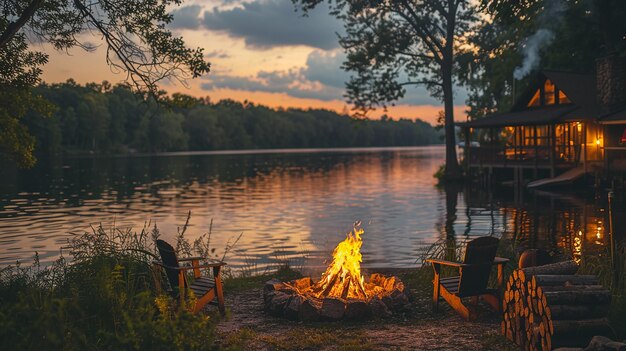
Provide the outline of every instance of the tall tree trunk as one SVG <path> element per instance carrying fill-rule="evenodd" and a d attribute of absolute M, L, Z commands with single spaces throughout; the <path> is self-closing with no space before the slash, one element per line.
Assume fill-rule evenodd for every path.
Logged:
<path fill-rule="evenodd" d="M 444 227 L 443 229 L 446 241 L 446 253 L 444 259 L 455 261 L 459 258 L 456 257 L 457 246 L 455 228 L 454 228 L 457 218 L 458 195 L 460 192 L 459 184 L 450 183 L 444 186 L 446 203 L 445 204 L 445 216 Z"/>
<path fill-rule="evenodd" d="M 448 0 L 447 4 L 446 23 L 446 37 L 445 46 L 443 47 L 441 68 L 442 74 L 442 85 L 444 105 L 446 159 L 444 176 L 446 181 L 461 179 L 461 170 L 457 159 L 454 114 L 453 91 L 452 73 L 454 58 L 454 36 L 456 24 L 456 14 L 458 7 L 458 3 L 454 0 Z"/>
<path fill-rule="evenodd" d="M 445 153 L 446 157 L 445 164 L 445 180 L 455 180 L 461 178 L 461 170 L 457 159 L 454 114 L 452 79 L 452 62 L 451 57 L 444 57 L 442 68 L 443 100 L 444 98 L 445 132 L 445 145 L 446 149 Z"/>

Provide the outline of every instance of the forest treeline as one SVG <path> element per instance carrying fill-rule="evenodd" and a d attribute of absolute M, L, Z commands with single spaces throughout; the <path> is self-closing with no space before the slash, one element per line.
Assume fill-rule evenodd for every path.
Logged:
<path fill-rule="evenodd" d="M 203 98 L 199 99 L 181 94 L 164 97 L 159 104 L 152 99 L 145 99 L 131 90 L 128 86 L 90 83 L 82 86 L 69 79 L 66 83 L 38 86 L 35 91 L 53 104 L 55 109 L 51 117 L 43 118 L 32 112 L 26 116 L 24 122 L 35 137 L 39 154 L 77 153 L 88 152 L 108 154 L 134 152 L 151 152 L 241 149 L 351 147 L 384 146 L 414 146 L 441 143 L 440 132 L 424 121 L 404 119 L 356 120 L 346 115 L 323 109 L 272 109 L 264 106 L 225 100 L 213 103 Z"/>

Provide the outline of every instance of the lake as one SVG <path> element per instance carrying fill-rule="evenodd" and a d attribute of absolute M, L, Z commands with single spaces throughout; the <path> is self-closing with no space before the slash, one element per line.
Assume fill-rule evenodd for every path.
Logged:
<path fill-rule="evenodd" d="M 191 210 L 190 226 L 185 236 L 192 239 L 208 231 L 212 222 L 212 243 L 219 253 L 241 233 L 243 234 L 226 259 L 232 268 L 255 267 L 262 269 L 287 259 L 294 264 L 320 265 L 351 228 L 355 221 L 361 221 L 364 229 L 363 262 L 366 267 L 414 267 L 424 249 L 441 240 L 452 239 L 463 241 L 473 236 L 493 234 L 513 238 L 519 247 L 543 247 L 576 257 L 602 252 L 606 239 L 607 207 L 603 195 L 573 194 L 568 196 L 543 192 L 514 195 L 511 190 L 480 191 L 474 186 L 446 190 L 437 188 L 433 175 L 444 161 L 443 146 L 422 147 L 181 153 L 120 157 L 75 157 L 52 161 L 41 161 L 35 169 L 19 171 L 6 166 L 0 171 L 3 181 L 0 187 L 0 265 L 12 264 L 18 260 L 29 263 L 36 251 L 44 263 L 55 259 L 71 234 L 87 231 L 93 226 L 141 229 L 147 223 L 158 226 L 164 238 L 173 240 Z"/>

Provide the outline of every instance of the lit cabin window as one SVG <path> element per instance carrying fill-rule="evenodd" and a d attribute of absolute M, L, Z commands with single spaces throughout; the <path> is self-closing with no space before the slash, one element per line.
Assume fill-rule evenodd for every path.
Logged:
<path fill-rule="evenodd" d="M 555 96 L 555 92 L 556 90 L 554 85 L 550 80 L 546 80 L 544 86 L 544 97 L 545 105 L 554 105 L 556 101 Z"/>
<path fill-rule="evenodd" d="M 559 104 L 567 104 L 571 103 L 571 100 L 566 96 L 564 92 L 559 90 Z"/>
<path fill-rule="evenodd" d="M 555 85 L 550 81 L 552 80 L 547 79 L 544 84 L 544 86 L 536 91 L 531 99 L 527 105 L 527 107 L 536 107 L 544 105 L 565 104 L 571 103 L 571 100 L 567 97 L 565 93 L 557 89 Z M 558 93 L 558 101 L 556 98 Z"/>

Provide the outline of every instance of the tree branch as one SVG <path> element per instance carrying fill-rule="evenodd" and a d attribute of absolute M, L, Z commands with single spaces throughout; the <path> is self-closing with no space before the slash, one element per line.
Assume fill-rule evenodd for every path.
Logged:
<path fill-rule="evenodd" d="M 418 85 L 422 84 L 431 85 L 442 86 L 442 83 L 438 81 L 433 80 L 429 80 L 423 79 L 425 80 L 413 81 L 409 81 L 401 83 L 397 83 L 401 86 L 412 85 Z"/>
<path fill-rule="evenodd" d="M 32 17 L 36 11 L 42 4 L 44 0 L 33 0 L 25 9 L 20 16 L 15 22 L 11 22 L 0 36 L 0 48 L 5 47 L 8 43 L 15 35 Z"/>

